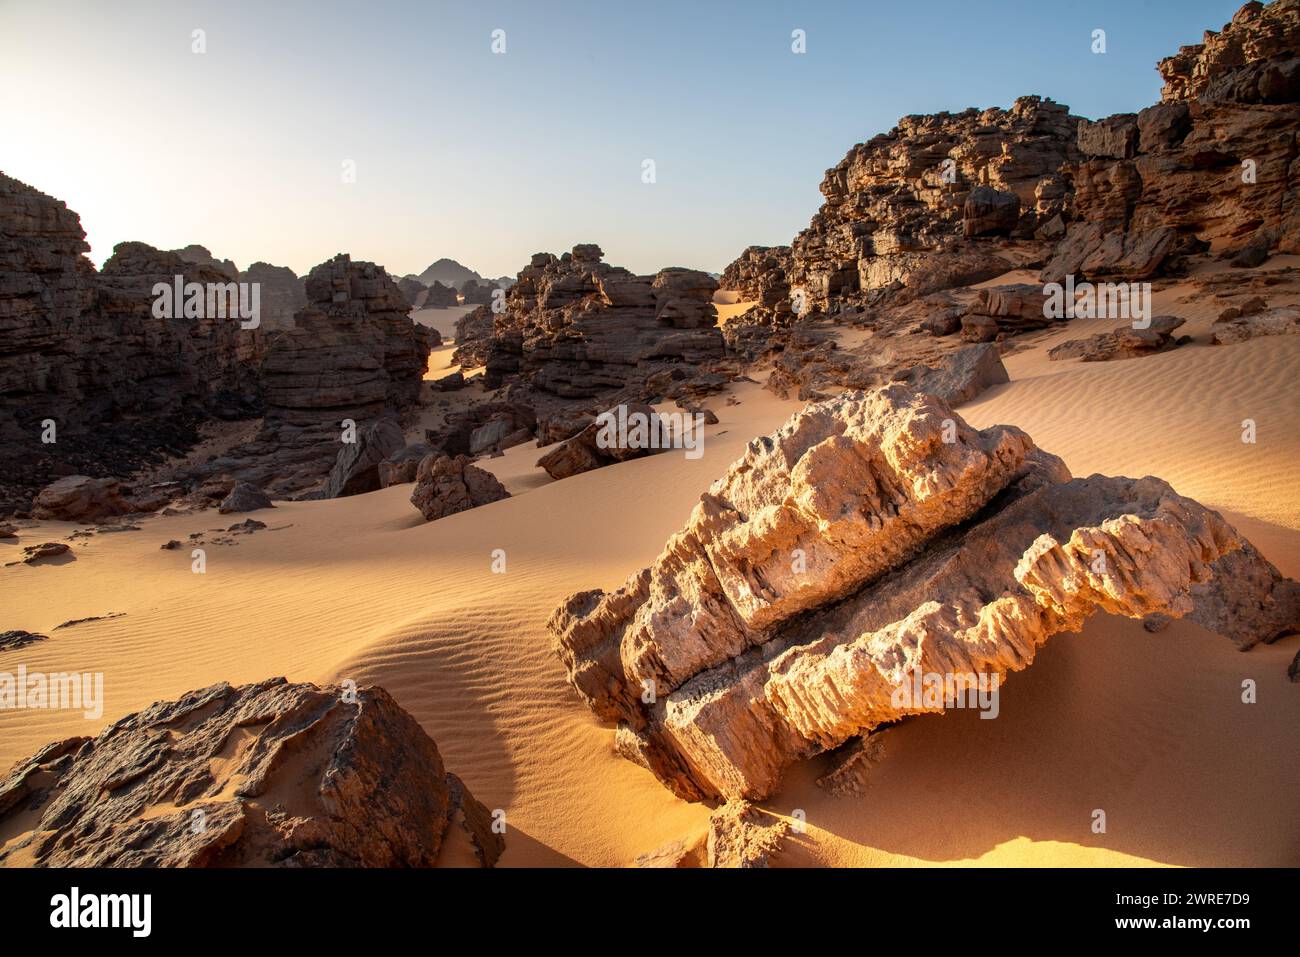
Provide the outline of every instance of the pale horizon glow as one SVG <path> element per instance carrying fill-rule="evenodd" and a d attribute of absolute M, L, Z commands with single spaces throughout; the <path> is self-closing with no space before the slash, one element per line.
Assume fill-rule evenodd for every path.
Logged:
<path fill-rule="evenodd" d="M 167 250 L 197 243 L 244 268 L 260 259 L 300 273 L 340 252 L 382 264 L 395 276 L 421 272 L 438 258 L 452 258 L 487 277 L 514 275 L 536 251 L 564 252 L 577 243 L 597 242 L 609 261 L 644 274 L 675 264 L 719 272 L 747 246 L 787 244 L 819 207 L 822 174 L 856 144 L 891 128 L 901 115 L 1004 105 L 1022 95 L 1043 94 L 1090 118 L 1138 110 L 1160 99 L 1156 61 L 1228 22 L 1240 0 L 1099 0 L 1084 10 L 1069 2 L 932 2 L 915 8 L 859 3 L 518 3 L 179 3 L 0 0 L 0 79 L 8 93 L 0 144 L 0 170 L 62 201 L 80 214 L 97 268 L 120 242 L 136 239 Z M 1090 52 L 1094 28 L 1107 30 L 1107 53 Z M 507 53 L 491 53 L 492 30 L 506 30 Z M 207 53 L 191 53 L 191 32 L 206 30 Z M 792 54 L 790 33 L 807 33 L 807 53 Z M 655 160 L 657 183 L 641 182 L 642 160 Z M 343 161 L 356 162 L 356 182 L 342 182 Z"/>

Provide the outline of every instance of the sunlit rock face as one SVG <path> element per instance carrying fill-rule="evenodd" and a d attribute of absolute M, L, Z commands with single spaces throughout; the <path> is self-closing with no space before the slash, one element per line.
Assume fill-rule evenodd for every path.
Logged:
<path fill-rule="evenodd" d="M 712 486 L 654 563 L 611 594 L 598 590 L 573 594 L 548 622 L 571 684 L 595 714 L 616 724 L 619 753 L 645 766 L 682 798 L 762 798 L 775 792 L 788 765 L 909 714 L 944 710 L 946 701 L 907 693 L 919 674 L 998 676 L 1027 667 L 1048 636 L 1078 629 L 1097 610 L 1139 618 L 1157 614 L 1188 618 L 1246 648 L 1300 625 L 1300 592 L 1219 516 L 1154 478 L 1071 478 L 1064 465 L 1012 426 L 973 430 L 941 400 L 898 385 L 809 405 L 773 435 L 761 438 Z"/>

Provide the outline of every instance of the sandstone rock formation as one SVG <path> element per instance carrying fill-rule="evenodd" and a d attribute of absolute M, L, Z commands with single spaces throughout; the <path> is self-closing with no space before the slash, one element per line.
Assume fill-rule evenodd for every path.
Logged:
<path fill-rule="evenodd" d="M 1078 219 L 1043 272 L 1044 281 L 1054 281 L 1068 273 L 1141 279 L 1154 274 L 1182 254 L 1206 248 L 1231 252 L 1252 247 L 1255 264 L 1270 250 L 1300 252 L 1300 202 L 1294 165 L 1294 132 L 1300 116 L 1300 6 L 1296 0 L 1278 0 L 1272 4 L 1246 3 L 1219 34 L 1207 30 L 1205 43 L 1183 49 L 1157 66 L 1165 82 L 1161 103 L 1132 115 L 1103 120 L 1124 141 L 1124 149 L 1097 149 L 1073 171 L 1074 206 Z"/>
<path fill-rule="evenodd" d="M 1263 336 L 1300 334 L 1300 308 L 1284 306 L 1229 318 L 1216 320 L 1212 328 L 1213 340 L 1216 345 L 1232 344 Z"/>
<path fill-rule="evenodd" d="M 498 288 L 495 283 L 490 281 L 469 280 L 460 286 L 461 302 L 465 305 L 484 305 L 491 304 Z"/>
<path fill-rule="evenodd" d="M 509 497 L 509 494 L 492 473 L 472 465 L 465 456 L 449 456 L 435 453 L 427 456 L 419 463 L 415 478 L 416 484 L 411 497 L 412 502 L 428 522 Z"/>
<path fill-rule="evenodd" d="M 326 490 L 318 487 L 337 463 L 345 423 L 351 422 L 359 435 L 383 419 L 398 416 L 417 404 L 431 344 L 437 342 L 437 332 L 410 320 L 405 299 L 382 267 L 341 255 L 314 268 L 304 282 L 309 305 L 297 314 L 293 328 L 271 336 L 260 369 L 266 413 L 257 438 L 191 471 L 197 481 L 224 477 L 253 483 L 277 498 L 304 494 L 325 495 Z M 395 451 L 390 447 L 373 464 Z"/>
<path fill-rule="evenodd" d="M 89 523 L 137 511 L 137 506 L 128 499 L 121 484 L 115 480 L 74 475 L 57 480 L 42 490 L 35 499 L 33 516 L 38 519 Z"/>
<path fill-rule="evenodd" d="M 30 565 L 34 565 L 49 559 L 70 555 L 70 546 L 63 542 L 47 542 L 22 548 L 24 556 L 22 563 Z"/>
<path fill-rule="evenodd" d="M 307 300 L 303 281 L 288 267 L 276 266 L 258 261 L 239 274 L 239 281 L 249 283 L 256 282 L 260 285 L 261 333 L 265 336 L 274 332 L 293 328 L 294 315 L 306 306 Z"/>
<path fill-rule="evenodd" d="M 424 285 L 414 278 L 404 277 L 396 281 L 397 286 L 410 308 L 414 308 L 421 303 L 426 290 Z"/>
<path fill-rule="evenodd" d="M 434 741 L 382 688 L 346 689 L 287 683 L 281 678 L 237 687 L 217 684 L 120 719 L 94 738 L 80 737 L 53 743 L 15 767 L 0 787 L 0 819 L 15 836 L 0 852 L 0 864 L 51 867 L 349 866 L 354 867 L 432 866 L 437 863 L 454 818 L 465 827 L 482 864 L 493 865 L 503 849 L 502 838 L 483 825 L 490 815 L 445 768 Z"/>
<path fill-rule="evenodd" d="M 476 456 L 499 450 L 506 445 L 518 444 L 531 436 L 536 425 L 536 416 L 531 406 L 509 400 L 480 402 L 448 414 L 439 428 L 426 430 L 426 441 L 433 449 L 450 456 L 462 455 Z"/>
<path fill-rule="evenodd" d="M 183 276 L 185 282 L 231 282 L 224 268 L 201 265 L 139 243 L 120 243 L 100 274 L 83 254 L 88 250 L 78 216 L 61 202 L 0 173 L 0 419 L 0 511 L 26 506 L 34 492 L 57 477 L 75 472 L 97 476 L 126 474 L 196 440 L 195 421 L 210 415 L 236 417 L 257 412 L 254 332 L 231 318 L 162 318 L 154 314 L 154 284 Z M 51 423 L 57 429 L 57 441 L 41 441 Z"/>
<path fill-rule="evenodd" d="M 378 464 L 378 475 L 380 487 L 386 488 L 391 485 L 415 482 L 419 464 L 423 459 L 435 451 L 424 442 L 417 442 L 405 447 L 389 456 Z"/>
<path fill-rule="evenodd" d="M 761 306 L 773 310 L 777 317 L 787 317 L 792 311 L 787 273 L 791 266 L 791 248 L 787 246 L 773 247 L 750 246 L 724 270 L 720 283 L 720 288 L 738 293 L 740 300 L 757 302 Z"/>
<path fill-rule="evenodd" d="M 455 287 L 444 285 L 436 280 L 426 289 L 425 298 L 420 302 L 421 308 L 447 308 L 456 306 L 458 302 L 458 295 Z"/>
<path fill-rule="evenodd" d="M 487 387 L 493 388 L 512 375 L 551 395 L 570 398 L 589 398 L 640 385 L 650 376 L 678 362 L 697 366 L 722 355 L 724 346 L 711 299 L 718 282 L 703 272 L 683 269 L 664 269 L 654 276 L 636 276 L 627 270 L 603 263 L 601 248 L 589 243 L 559 257 L 546 253 L 535 254 L 506 295 L 506 311 L 496 317 L 486 363 Z"/>
<path fill-rule="evenodd" d="M 218 510 L 219 514 L 229 514 L 242 513 L 274 507 L 269 497 L 258 487 L 248 482 L 236 482 L 229 494 L 219 505 Z"/>
<path fill-rule="evenodd" d="M 1112 332 L 1102 333 L 1083 339 L 1070 340 L 1049 350 L 1048 356 L 1052 361 L 1077 358 L 1083 361 L 1103 361 L 1147 356 L 1170 350 L 1181 344 L 1183 340 L 1173 336 L 1174 331 L 1183 325 L 1185 320 L 1172 316 L 1156 316 L 1151 318 L 1149 327 L 1136 329 L 1131 322 L 1121 326 Z"/>
<path fill-rule="evenodd" d="M 936 367 L 918 366 L 899 376 L 899 381 L 906 382 L 913 390 L 936 396 L 951 405 L 960 405 L 973 399 L 992 386 L 1010 382 L 1009 376 L 996 346 L 989 344 L 968 346 L 949 355 Z"/>
<path fill-rule="evenodd" d="M 610 425 L 618 417 L 619 409 L 607 410 L 584 427 L 576 434 L 540 458 L 536 464 L 554 479 L 560 479 L 620 462 L 663 451 L 669 446 L 664 439 L 660 416 L 651 406 L 639 404 L 624 406 L 625 419 L 634 421 L 638 418 L 647 423 L 647 430 L 653 430 L 660 439 L 653 442 L 648 440 L 643 444 L 624 444 L 602 440 L 615 434 Z"/>
<path fill-rule="evenodd" d="M 1044 328 L 1052 325 L 1054 321 L 1046 316 L 1043 288 L 1033 284 L 1010 284 L 981 289 L 975 302 L 961 321 L 963 339 L 976 342 L 987 342 L 996 339 L 999 334 L 1010 335 Z"/>
<path fill-rule="evenodd" d="M 575 437 L 595 421 L 595 415 L 587 409 L 562 409 L 541 419 L 537 422 L 537 446 L 543 447 Z"/>
<path fill-rule="evenodd" d="M 1182 47 L 1178 53 L 1161 61 L 1157 67 L 1165 82 L 1161 101 L 1176 102 L 1214 95 L 1236 85 L 1242 67 L 1258 64 L 1261 69 L 1248 73 L 1258 80 L 1271 77 L 1281 80 L 1290 73 L 1281 68 L 1299 53 L 1295 41 L 1300 32 L 1300 5 L 1292 0 L 1279 0 L 1273 3 L 1247 2 L 1220 32 L 1206 31 L 1203 43 Z M 1266 84 L 1264 92 L 1285 93 L 1284 88 L 1273 91 Z"/>
<path fill-rule="evenodd" d="M 751 247 L 723 273 L 729 287 L 752 295 L 764 289 L 774 296 L 785 287 L 802 294 L 809 314 L 828 310 L 835 301 L 860 302 L 884 293 L 906 289 L 909 297 L 986 280 L 1008 270 L 1020 260 L 1011 242 L 1060 235 L 1067 191 L 1059 169 L 1080 158 L 1075 139 L 1078 120 L 1065 107 L 1038 97 L 1021 97 L 1009 111 L 997 108 L 902 118 L 895 129 L 854 147 L 826 176 L 820 188 L 827 202 L 792 244 L 788 258 L 774 255 L 770 279 L 755 264 L 762 256 Z"/>
<path fill-rule="evenodd" d="M 898 385 L 809 405 L 772 436 L 761 438 L 710 489 L 655 562 L 615 592 L 589 591 L 572 595 L 548 622 L 573 687 L 599 718 L 617 723 L 616 748 L 645 767 L 682 798 L 763 798 L 777 791 L 787 765 L 913 713 L 942 711 L 953 695 L 913 696 L 909 691 L 919 676 L 997 676 L 1029 666 L 1038 647 L 1055 632 L 1076 630 L 1097 610 L 1139 618 L 1155 613 L 1188 618 L 1246 648 L 1300 626 L 1300 585 L 1284 578 L 1219 515 L 1176 493 L 1158 478 L 1071 478 L 1060 460 L 1037 449 L 1023 431 L 1005 426 L 973 430 L 942 401 Z"/>
<path fill-rule="evenodd" d="M 1166 85 L 1161 102 L 1139 112 L 1089 120 L 1069 115 L 1068 108 L 1037 97 L 1020 97 L 1011 108 L 903 117 L 895 129 L 856 146 L 826 175 L 821 188 L 826 202 L 788 249 L 749 247 L 723 273 L 724 286 L 761 303 L 750 327 L 833 313 L 839 308 L 905 301 L 939 290 L 975 284 L 1018 266 L 1042 265 L 1040 281 L 1057 283 L 1065 278 L 1142 280 L 1179 270 L 1188 257 L 1210 250 L 1252 268 L 1274 252 L 1300 252 L 1300 199 L 1293 132 L 1300 123 L 1300 0 L 1279 0 L 1271 4 L 1247 3 L 1220 32 L 1158 64 Z M 803 309 L 779 302 L 786 295 Z"/>
<path fill-rule="evenodd" d="M 323 498 L 335 498 L 375 491 L 384 486 L 380 474 L 380 464 L 402 450 L 406 443 L 400 424 L 390 418 L 382 418 L 357 432 L 354 442 L 342 444 L 323 490 Z"/>
<path fill-rule="evenodd" d="M 197 244 L 191 244 L 185 247 L 168 251 L 176 254 L 186 261 L 199 265 L 206 266 L 224 273 L 228 277 L 233 279 L 238 276 L 239 270 L 232 260 L 218 260 L 207 247 Z"/>
<path fill-rule="evenodd" d="M 454 327 L 457 348 L 451 359 L 464 368 L 474 368 L 486 365 L 494 328 L 494 316 L 489 306 L 479 306 L 458 319 Z"/>

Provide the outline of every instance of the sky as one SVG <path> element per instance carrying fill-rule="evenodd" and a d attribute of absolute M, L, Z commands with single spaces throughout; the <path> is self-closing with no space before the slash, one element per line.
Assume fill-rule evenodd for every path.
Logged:
<path fill-rule="evenodd" d="M 242 268 L 259 259 L 302 272 L 340 252 L 382 264 L 394 275 L 418 273 L 439 257 L 453 258 L 486 276 L 515 275 L 534 251 L 562 252 L 581 242 L 601 244 L 607 261 L 645 274 L 673 264 L 719 272 L 749 244 L 787 244 L 821 206 L 820 179 L 855 144 L 890 129 L 902 115 L 1010 105 L 1017 96 L 1040 93 L 1089 118 L 1138 110 L 1159 100 L 1157 60 L 1223 26 L 1240 5 L 1236 0 L 984 0 L 741 2 L 577 2 L 396 2 L 0 0 L 0 170 L 62 200 L 80 214 L 98 267 L 119 241 L 140 240 L 165 249 L 198 243 Z M 1091 52 L 1095 29 L 1105 30 L 1106 53 Z M 805 31 L 806 53 L 792 52 L 794 30 Z M 194 52 L 194 30 L 204 30 L 205 52 Z M 496 30 L 504 31 L 504 53 L 492 52 Z M 654 160 L 654 183 L 644 182 L 645 160 Z"/>

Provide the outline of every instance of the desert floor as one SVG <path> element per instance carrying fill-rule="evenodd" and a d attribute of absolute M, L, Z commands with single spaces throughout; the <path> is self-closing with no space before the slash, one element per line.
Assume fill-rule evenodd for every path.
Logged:
<path fill-rule="evenodd" d="M 595 721 L 568 687 L 543 622 L 571 590 L 614 586 L 651 561 L 699 496 L 756 435 L 775 429 L 799 406 L 741 382 L 731 406 L 718 396 L 702 459 L 671 452 L 552 482 L 534 464 L 541 450 L 526 444 L 482 463 L 505 482 L 513 498 L 426 525 L 409 502 L 408 485 L 341 500 L 289 503 L 252 515 L 270 528 L 208 549 L 207 574 L 192 574 L 188 548 L 165 552 L 160 544 L 246 518 L 209 513 L 140 519 L 143 530 L 78 539 L 66 563 L 0 568 L 0 630 L 19 628 L 50 635 L 50 640 L 0 655 L 0 670 L 104 671 L 107 709 L 99 722 L 58 711 L 0 711 L 0 769 L 56 738 L 89 734 L 126 713 L 217 681 L 247 682 L 276 675 L 321 683 L 347 679 L 385 686 L 434 736 L 446 762 L 488 807 L 506 809 L 509 829 L 503 865 L 623 865 L 670 840 L 704 832 L 710 808 L 677 801 L 646 772 L 612 754 L 612 730 Z M 965 711 L 913 720 L 891 732 L 887 753 L 862 797 L 834 798 L 814 784 L 830 760 L 817 758 L 796 768 L 783 792 L 764 806 L 786 817 L 802 809 L 808 825 L 776 863 L 852 865 L 1217 865 L 1300 864 L 1299 690 L 1285 675 L 1300 640 L 1293 637 L 1240 654 L 1225 640 L 1183 621 L 1150 635 L 1135 621 L 1097 616 L 1080 635 L 1059 635 L 1003 689 L 998 721 Z M 1103 363 L 1047 362 L 1050 345 L 1116 324 L 1077 320 L 1006 357 L 1011 380 L 960 409 L 974 426 L 1015 423 L 1075 472 L 1162 476 L 1181 492 L 1220 510 L 1287 575 L 1300 578 L 1300 337 L 1275 337 L 1222 347 L 1209 346 L 1208 327 L 1220 307 L 1177 286 L 1157 294 L 1156 312 L 1183 315 L 1196 342 L 1157 357 Z M 64 539 L 74 526 L 45 522 L 0 545 L 0 558 L 12 562 L 23 544 Z M 417 313 L 446 334 L 461 309 Z M 447 374 L 452 345 L 435 352 L 428 379 Z M 124 616 L 55 630 L 62 621 L 119 613 Z M 1258 682 L 1258 703 L 1240 701 L 1245 678 Z M 1092 811 L 1106 810 L 1107 834 L 1091 833 Z M 1257 444 L 1240 441 L 1245 418 L 1257 421 Z M 506 573 L 492 572 L 493 550 L 506 551 Z M 1269 294 L 1270 305 L 1300 300 Z"/>

